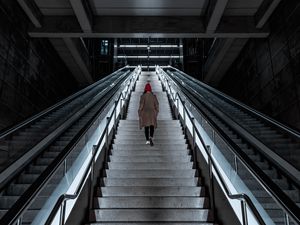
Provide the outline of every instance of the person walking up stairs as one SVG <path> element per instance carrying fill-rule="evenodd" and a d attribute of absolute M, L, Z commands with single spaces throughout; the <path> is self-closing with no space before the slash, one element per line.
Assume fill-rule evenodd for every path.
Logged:
<path fill-rule="evenodd" d="M 90 213 L 90 224 L 109 224 L 132 225 L 145 224 L 149 225 L 156 224 L 183 225 L 193 224 L 210 225 L 214 224 L 212 214 L 209 208 L 209 200 L 205 192 L 205 188 L 201 186 L 201 178 L 197 176 L 197 172 L 193 167 L 193 163 L 191 159 L 191 155 L 185 140 L 181 126 L 178 120 L 173 120 L 166 93 L 162 91 L 162 87 L 155 73 L 143 73 L 137 82 L 135 92 L 132 93 L 128 109 L 127 119 L 120 121 L 107 165 L 106 176 L 102 178 L 101 185 L 97 189 L 94 204 L 94 208 Z M 143 93 L 146 82 L 151 84 L 153 93 L 155 94 L 160 104 L 160 111 L 157 118 L 157 128 L 154 134 L 155 146 L 145 145 L 145 141 L 144 132 L 139 129 L 138 112 L 140 97 Z"/>

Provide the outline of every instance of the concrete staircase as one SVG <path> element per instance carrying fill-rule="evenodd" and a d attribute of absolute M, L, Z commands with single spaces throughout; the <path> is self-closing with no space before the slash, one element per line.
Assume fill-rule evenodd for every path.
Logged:
<path fill-rule="evenodd" d="M 183 224 L 191 224 L 212 225 L 214 220 L 211 212 L 209 208 L 209 200 L 206 194 L 205 189 L 201 184 L 201 179 L 193 166 L 191 159 L 191 155 L 185 140 L 181 126 L 178 120 L 173 121 L 166 93 L 162 92 L 162 87 L 155 74 L 142 73 L 136 86 L 136 90 L 132 95 L 129 106 L 127 120 L 121 120 L 112 147 L 110 158 L 107 164 L 108 168 L 105 172 L 106 176 L 102 177 L 94 199 L 94 208 L 90 212 L 90 219 L 89 224 L 120 224 L 124 225 L 129 224 L 133 225 L 142 224 L 172 224 L 176 225 Z M 160 112 L 158 118 L 158 127 L 155 131 L 154 138 L 154 146 L 146 145 L 145 143 L 144 130 L 139 130 L 137 112 L 140 96 L 147 81 L 150 81 L 154 93 L 157 97 L 160 104 Z"/>

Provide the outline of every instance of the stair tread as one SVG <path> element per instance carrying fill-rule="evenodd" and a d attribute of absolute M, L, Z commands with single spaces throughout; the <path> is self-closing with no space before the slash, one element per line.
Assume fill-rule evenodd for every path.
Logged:
<path fill-rule="evenodd" d="M 196 197 L 107 197 L 103 198 L 94 198 L 94 207 L 98 209 L 98 208 L 102 209 L 107 208 L 105 209 L 114 208 L 128 208 L 132 209 L 137 208 L 153 208 L 151 209 L 160 208 L 207 208 L 208 204 L 205 204 L 206 198 L 204 197 L 194 198 Z"/>
<path fill-rule="evenodd" d="M 136 222 L 140 221 L 141 222 L 153 222 L 158 221 L 156 222 L 170 221 L 168 222 L 175 221 L 198 222 L 203 221 L 210 221 L 209 214 L 209 210 L 205 209 L 163 209 L 165 210 L 157 209 L 120 209 L 116 210 L 104 209 L 94 209 L 91 213 L 91 217 L 95 216 L 95 221 L 110 222 L 114 221 L 119 222 L 126 222 L 131 221 Z"/>
<path fill-rule="evenodd" d="M 195 187 L 197 184 L 199 179 L 198 177 L 188 178 L 175 178 L 177 179 L 171 178 L 109 178 L 105 177 L 101 179 L 103 180 L 105 186 L 136 186 L 136 187 L 140 186 L 144 187 L 148 186 L 152 187 L 156 187 L 163 186 L 161 187 L 172 186 L 188 186 Z"/>
<path fill-rule="evenodd" d="M 204 192 L 204 189 L 200 187 L 183 187 L 179 186 L 163 187 L 157 187 L 153 186 L 145 187 L 120 187 L 113 186 L 109 187 L 101 187 L 101 191 L 102 195 L 107 197 L 108 196 L 166 196 L 164 197 L 171 196 L 203 196 Z"/>

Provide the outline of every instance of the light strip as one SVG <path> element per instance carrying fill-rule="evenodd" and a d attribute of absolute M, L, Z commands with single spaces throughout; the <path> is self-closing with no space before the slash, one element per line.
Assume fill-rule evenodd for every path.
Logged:
<path fill-rule="evenodd" d="M 125 48 L 148 48 L 146 47 L 155 48 L 177 48 L 180 46 L 176 45 L 121 45 L 118 47 Z"/>
<path fill-rule="evenodd" d="M 117 58 L 121 58 L 132 59 L 147 59 L 148 57 L 148 56 L 131 56 L 118 55 Z M 166 59 L 173 58 L 184 58 L 181 56 L 149 56 L 149 57 L 149 58 L 153 59 L 158 58 Z"/>

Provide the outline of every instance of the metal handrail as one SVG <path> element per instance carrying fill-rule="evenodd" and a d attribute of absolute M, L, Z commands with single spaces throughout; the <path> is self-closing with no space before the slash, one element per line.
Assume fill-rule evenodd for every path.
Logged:
<path fill-rule="evenodd" d="M 289 134 L 297 138 L 300 138 L 300 133 L 297 131 L 291 128 L 260 112 L 235 99 L 231 97 L 200 81 L 181 71 L 176 68 L 170 66 L 169 68 L 171 68 L 182 74 L 200 85 L 206 89 L 207 89 L 219 96 L 236 105 L 239 107 L 244 109 L 257 117 L 262 119 L 267 122 Z"/>
<path fill-rule="evenodd" d="M 29 118 L 22 122 L 16 125 L 11 128 L 0 133 L 0 139 L 1 139 L 7 136 L 29 124 L 35 121 L 45 115 L 49 113 L 59 107 L 65 104 L 86 93 L 90 90 L 104 81 L 108 79 L 112 76 L 118 73 L 127 67 L 123 67 L 106 77 L 96 82 L 81 90 L 52 106 Z"/>
<path fill-rule="evenodd" d="M 296 221 L 300 222 L 300 219 L 297 212 L 299 210 L 295 203 L 289 199 L 289 198 L 282 190 L 278 188 L 274 182 L 267 176 L 263 173 L 259 172 L 262 170 L 259 167 L 252 162 L 248 160 L 248 157 L 245 153 L 242 153 L 238 150 L 240 149 L 232 140 L 228 140 L 228 135 L 227 137 L 226 133 L 219 129 L 217 125 L 212 121 L 208 119 L 209 123 L 216 129 L 220 136 L 224 138 L 225 136 L 225 140 L 223 139 L 228 145 L 232 147 L 235 154 L 246 168 L 247 168 L 258 181 L 262 186 L 263 188 L 269 192 L 279 205 L 285 213 L 291 217 Z M 204 112 L 200 110 L 202 113 Z M 295 185 L 297 185 L 296 182 Z"/>
<path fill-rule="evenodd" d="M 223 131 L 219 129 L 217 125 L 206 116 L 208 120 L 217 131 L 221 137 L 225 138 L 225 142 L 231 146 L 232 146 L 236 156 L 238 156 L 239 159 L 256 178 L 260 183 L 268 192 L 272 194 L 273 197 L 280 206 L 285 213 L 291 217 L 300 224 L 300 219 L 298 214 L 297 211 L 299 210 L 296 204 L 287 197 L 288 198 L 283 198 L 282 196 L 286 196 L 286 195 L 282 190 L 278 188 L 270 178 L 263 173 L 260 173 L 260 168 L 250 160 L 246 161 L 243 159 L 249 157 L 239 151 L 239 147 L 230 139 L 227 136 Z M 202 109 L 197 108 L 199 110 L 203 113 Z M 163 72 L 169 77 L 164 71 Z"/>
<path fill-rule="evenodd" d="M 12 173 L 6 176 L 6 178 L 4 178 L 0 184 L 0 193 L 4 188 L 5 190 L 5 186 L 9 183 L 17 176 L 21 173 L 24 168 L 30 164 L 30 161 L 27 160 L 26 162 L 22 163 L 23 164 L 17 167 L 19 168 L 14 169 L 14 173 Z M 39 150 L 36 152 L 40 152 L 42 151 L 48 147 L 50 143 L 54 142 L 53 141 L 56 137 L 56 135 L 54 135 L 49 142 L 46 143 L 39 147 Z M 98 95 L 103 93 L 104 94 L 108 92 L 107 88 L 104 88 L 102 91 L 95 96 L 94 97 L 94 98 L 98 96 Z M 127 70 L 123 72 L 122 76 L 128 74 L 129 74 L 129 70 Z M 119 76 L 115 79 L 118 80 L 120 79 L 120 76 Z M 14 161 L 9 165 L 11 165 L 16 161 Z M 107 82 L 106 80 L 108 79 L 105 79 L 106 83 Z M 111 78 L 110 76 L 109 80 Z"/>
<path fill-rule="evenodd" d="M 281 175 L 284 175 L 288 180 L 288 182 L 292 183 L 296 187 L 300 189 L 300 181 L 298 176 L 292 173 L 281 164 L 275 159 L 271 156 L 267 155 L 264 150 L 248 139 L 243 134 L 242 135 L 238 129 L 234 128 L 235 132 L 239 133 L 242 137 L 243 135 L 244 137 L 249 143 L 251 145 L 256 149 L 260 150 L 263 155 L 265 155 L 266 159 L 275 166 L 278 171 L 280 171 Z M 203 97 L 202 96 L 201 94 L 193 90 L 193 94 L 199 96 Z M 217 111 L 221 111 L 223 113 L 221 108 L 217 106 L 214 106 L 214 107 Z M 175 78 L 173 79 L 178 79 L 177 83 L 178 82 L 183 82 L 181 78 L 178 78 L 174 76 Z M 228 123 L 225 119 L 221 117 L 220 119 L 225 123 L 229 124 Z M 206 101 L 202 101 L 202 103 L 210 108 Z M 256 141 L 260 143 L 262 143 L 265 147 L 265 144 L 259 140 Z M 249 131 L 245 131 L 250 135 L 252 135 Z M 266 146 L 265 148 L 269 148 L 268 149 L 270 148 Z M 239 124 L 239 126 L 241 126 L 242 127 L 243 126 Z M 174 75 L 173 73 L 170 74 Z M 290 166 L 294 167 L 293 165 Z M 254 138 L 256 138 L 255 135 Z M 295 170 L 297 170 L 296 167 Z"/>
<path fill-rule="evenodd" d="M 71 142 L 67 145 L 53 162 L 47 167 L 45 171 L 43 171 L 34 183 L 24 193 L 17 201 L 12 208 L 9 209 L 8 213 L 3 216 L 0 220 L 0 224 L 13 225 L 21 219 L 23 213 L 29 206 L 35 197 L 42 189 L 47 183 L 54 174 L 58 168 L 62 165 L 67 157 L 72 151 L 74 147 L 83 136 L 86 130 L 88 130 L 93 123 L 91 122 L 85 125 L 79 132 L 79 133 L 74 136 Z M 103 109 L 101 106 L 101 109 L 97 110 L 96 114 L 89 121 L 94 121 L 98 115 Z M 110 99 L 105 101 L 104 108 L 110 101 Z M 112 90 L 117 90 L 118 87 L 115 85 Z"/>
<path fill-rule="evenodd" d="M 45 221 L 45 225 L 51 225 L 51 224 L 57 213 L 57 212 L 61 206 L 62 208 L 62 214 L 60 217 L 60 223 L 58 224 L 64 224 L 65 214 L 65 202 L 68 200 L 76 199 L 78 197 L 82 190 L 85 184 L 87 178 L 90 173 L 92 178 L 94 163 L 99 150 L 100 150 L 100 146 L 104 138 L 108 139 L 107 138 L 109 125 L 112 120 L 112 118 L 116 119 L 117 118 L 112 116 L 116 113 L 116 110 L 118 106 L 118 104 L 116 103 L 112 111 L 110 116 L 107 119 L 106 125 L 101 135 L 97 144 L 93 146 L 93 153 L 89 163 L 82 177 L 80 182 L 75 191 L 74 194 L 64 194 L 59 197 L 50 214 L 46 222 Z M 130 92 L 132 92 L 132 88 L 131 88 L 129 93 L 129 87 L 130 87 L 132 83 L 130 80 L 130 84 L 128 84 L 128 88 L 124 94 L 121 92 L 118 98 L 117 102 L 121 100 L 126 100 L 129 95 Z M 106 156 L 107 154 L 108 149 L 106 147 Z M 116 121 L 114 121 L 115 125 Z M 135 83 L 136 79 L 135 81 L 133 83 Z"/>
<path fill-rule="evenodd" d="M 245 194 L 242 194 L 232 195 L 229 190 L 218 169 L 215 164 L 215 163 L 210 154 L 209 150 L 205 144 L 198 129 L 195 125 L 193 118 L 190 114 L 186 107 L 186 106 L 180 95 L 176 91 L 175 98 L 171 92 L 171 94 L 173 102 L 176 102 L 178 98 L 182 103 L 183 107 L 187 113 L 195 131 L 197 134 L 203 146 L 206 153 L 212 161 L 214 168 L 216 171 L 224 189 L 226 190 L 226 193 L 228 197 L 233 199 L 242 197 L 243 198 L 245 197 L 244 201 L 247 203 L 253 212 L 256 218 L 261 224 L 265 224 L 263 221 L 261 216 L 255 207 L 253 203 L 249 197 Z M 276 195 L 275 199 L 277 199 L 282 209 L 290 216 L 296 221 L 299 221 L 295 213 L 290 212 L 290 209 L 279 200 Z M 257 174 L 253 170 L 249 168 L 249 167 L 240 156 L 239 154 L 236 154 L 237 156 L 244 165 L 248 170 L 253 172 L 253 174 Z M 264 187 L 266 190 L 270 189 L 266 187 L 265 182 L 262 182 Z M 171 91 L 170 83 L 167 81 L 168 86 L 170 91 Z M 262 174 L 262 176 L 264 176 L 266 180 L 270 179 Z M 169 77 L 163 70 L 161 70 L 165 75 Z M 255 165 L 251 165 L 254 166 L 255 168 Z M 263 223 L 260 222 L 262 221 Z"/>

